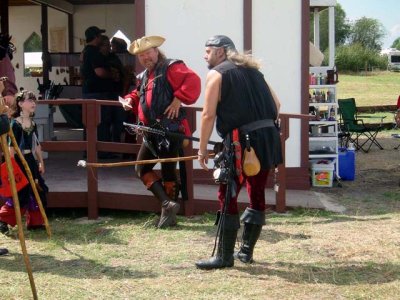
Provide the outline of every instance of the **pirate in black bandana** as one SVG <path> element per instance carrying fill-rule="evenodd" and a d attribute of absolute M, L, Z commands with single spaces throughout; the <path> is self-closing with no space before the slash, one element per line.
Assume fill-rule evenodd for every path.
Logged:
<path fill-rule="evenodd" d="M 259 70 L 260 64 L 249 55 L 238 53 L 233 42 L 229 37 L 222 35 L 216 35 L 207 40 L 204 57 L 210 70 L 206 79 L 205 102 L 202 115 L 198 160 L 203 169 L 208 169 L 206 165 L 208 161 L 207 143 L 211 135 L 215 121 L 218 134 L 224 139 L 224 149 L 219 156 L 218 161 L 223 163 L 218 179 L 220 183 L 218 194 L 221 209 L 218 224 L 218 247 L 216 256 L 204 261 L 197 262 L 196 266 L 201 269 L 210 269 L 230 267 L 234 265 L 234 248 L 239 227 L 239 215 L 237 199 L 242 184 L 246 183 L 250 204 L 241 217 L 244 227 L 241 247 L 235 257 L 245 263 L 251 263 L 253 259 L 253 250 L 261 232 L 262 227 L 265 223 L 265 189 L 268 175 L 271 168 L 282 162 L 282 157 L 279 131 L 276 124 L 279 112 L 279 100 L 265 80 L 263 75 Z M 255 153 L 258 159 L 258 164 L 254 163 L 254 167 L 247 169 L 241 158 L 246 152 Z"/>

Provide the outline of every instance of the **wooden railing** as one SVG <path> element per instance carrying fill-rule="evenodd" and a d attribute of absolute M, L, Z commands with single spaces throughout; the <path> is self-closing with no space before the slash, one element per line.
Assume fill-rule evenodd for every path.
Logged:
<path fill-rule="evenodd" d="M 102 142 L 97 140 L 97 126 L 101 122 L 100 113 L 102 105 L 121 106 L 118 102 L 114 101 L 83 99 L 59 99 L 55 100 L 40 100 L 38 104 L 47 104 L 56 106 L 63 105 L 82 105 L 82 122 L 86 130 L 86 140 L 80 141 L 42 141 L 42 149 L 49 152 L 56 151 L 74 151 L 87 152 L 87 163 L 93 163 L 97 162 L 97 153 L 100 151 L 107 152 L 126 153 L 137 154 L 141 144 L 128 144 L 122 143 Z M 87 192 L 50 192 L 49 197 L 49 207 L 80 207 L 88 209 L 88 219 L 97 219 L 100 208 L 123 209 L 145 211 L 159 211 L 159 204 L 154 197 L 146 195 L 137 195 L 106 192 L 99 192 L 98 185 L 96 168 L 87 169 Z M 206 211 L 214 211 L 218 209 L 218 200 L 194 199 L 194 190 L 193 161 L 189 161 L 186 165 L 187 171 L 187 186 L 188 200 L 184 201 L 180 213 L 187 216 L 202 213 Z M 286 169 L 283 164 L 279 166 L 278 180 L 280 185 L 279 190 L 276 194 L 276 203 L 274 207 L 276 211 L 281 212 L 286 211 Z M 303 116 L 287 114 L 281 114 L 281 138 L 283 149 L 283 153 L 285 153 L 285 143 L 289 136 L 289 120 L 292 118 L 303 119 L 308 116 Z M 193 132 L 196 132 L 196 113 L 202 109 L 187 107 L 188 121 Z M 185 155 L 193 155 L 194 151 L 191 143 L 185 150 Z"/>
<path fill-rule="evenodd" d="M 141 144 L 135 144 L 104 142 L 97 140 L 97 127 L 101 121 L 101 115 L 100 113 L 102 105 L 116 106 L 120 107 L 119 103 L 115 101 L 88 99 L 59 99 L 55 100 L 39 100 L 39 105 L 46 104 L 55 106 L 64 105 L 82 105 L 82 121 L 83 125 L 86 129 L 86 140 L 80 141 L 45 141 L 41 142 L 43 151 L 54 152 L 58 151 L 67 152 L 82 152 L 86 151 L 87 155 L 86 161 L 89 163 L 96 163 L 98 151 L 107 152 L 137 154 Z M 99 192 L 97 179 L 98 173 L 96 168 L 87 168 L 87 193 L 71 192 L 67 191 L 63 192 L 49 192 L 49 207 L 87 207 L 88 211 L 88 217 L 91 219 L 97 219 L 99 208 L 115 208 L 150 211 L 155 211 L 159 210 L 159 206 L 153 197 L 142 195 L 114 194 L 116 193 Z M 184 206 L 181 213 L 188 215 L 194 215 L 194 207 L 193 202 L 194 198 L 193 187 L 193 162 L 186 163 L 187 169 L 187 186 L 188 200 L 184 202 Z M 196 128 L 195 115 L 195 109 L 187 109 L 189 123 L 194 132 Z M 185 155 L 192 155 L 193 151 L 191 143 L 185 150 Z"/>

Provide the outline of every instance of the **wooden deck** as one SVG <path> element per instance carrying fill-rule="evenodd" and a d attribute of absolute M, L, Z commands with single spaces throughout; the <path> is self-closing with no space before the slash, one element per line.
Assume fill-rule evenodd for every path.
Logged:
<path fill-rule="evenodd" d="M 83 159 L 83 154 L 85 150 L 87 155 L 86 160 L 91 163 L 97 163 L 97 155 L 98 151 L 121 153 L 136 154 L 141 144 L 114 143 L 97 141 L 97 126 L 100 122 L 100 109 L 102 105 L 120 105 L 114 101 L 79 99 L 60 99 L 56 100 L 41 100 L 40 104 L 57 106 L 58 105 L 82 105 L 82 123 L 86 129 L 86 140 L 83 139 L 83 130 L 54 130 L 54 140 L 42 141 L 42 149 L 49 153 L 45 164 L 47 170 L 45 178 L 50 189 L 48 204 L 49 208 L 87 208 L 89 219 L 96 219 L 100 208 L 122 209 L 144 211 L 160 211 L 160 203 L 148 192 L 134 174 L 133 167 L 106 169 L 88 168 L 84 169 L 77 167 L 78 160 Z M 200 170 L 194 170 L 192 161 L 186 161 L 188 200 L 182 201 L 180 214 L 191 215 L 217 210 L 219 205 L 216 199 L 216 186 L 211 179 L 210 173 Z M 280 186 L 278 193 L 271 193 L 268 197 L 270 207 L 278 212 L 285 212 L 287 208 L 286 180 L 287 176 L 286 169 L 282 163 L 279 167 L 278 179 Z M 308 120 L 308 115 L 301 115 L 281 114 L 281 137 L 283 152 L 285 154 L 285 143 L 289 135 L 289 119 L 297 119 Z M 195 133 L 196 130 L 196 112 L 202 110 L 198 108 L 187 108 L 189 125 Z M 185 156 L 193 155 L 196 151 L 191 144 L 185 148 Z M 304 166 L 295 172 L 308 174 L 308 166 Z M 243 207 L 248 196 L 244 196 Z M 315 207 L 315 205 L 304 204 L 308 207 Z M 204 183 L 211 183 L 211 185 L 204 185 Z"/>

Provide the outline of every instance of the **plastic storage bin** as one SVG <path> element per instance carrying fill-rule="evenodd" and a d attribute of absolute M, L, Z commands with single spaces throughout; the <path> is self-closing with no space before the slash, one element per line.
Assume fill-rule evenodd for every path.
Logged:
<path fill-rule="evenodd" d="M 339 152 L 338 156 L 339 162 L 339 177 L 343 180 L 353 181 L 355 178 L 355 151 L 351 149 L 341 148 L 339 148 Z"/>
<path fill-rule="evenodd" d="M 324 160 L 314 160 L 310 161 L 311 165 L 312 186 L 316 187 L 332 187 L 334 174 L 335 162 L 335 161 L 326 160 L 322 159 Z"/>

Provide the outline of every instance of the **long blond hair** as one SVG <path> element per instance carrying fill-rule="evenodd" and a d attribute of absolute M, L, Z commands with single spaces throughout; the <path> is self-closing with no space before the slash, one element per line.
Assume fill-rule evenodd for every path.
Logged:
<path fill-rule="evenodd" d="M 226 55 L 228 60 L 235 64 L 235 65 L 240 66 L 257 69 L 258 71 L 261 67 L 261 60 L 257 59 L 252 56 L 251 51 L 248 51 L 244 53 L 239 53 L 235 51 L 229 50 L 227 50 Z"/>

